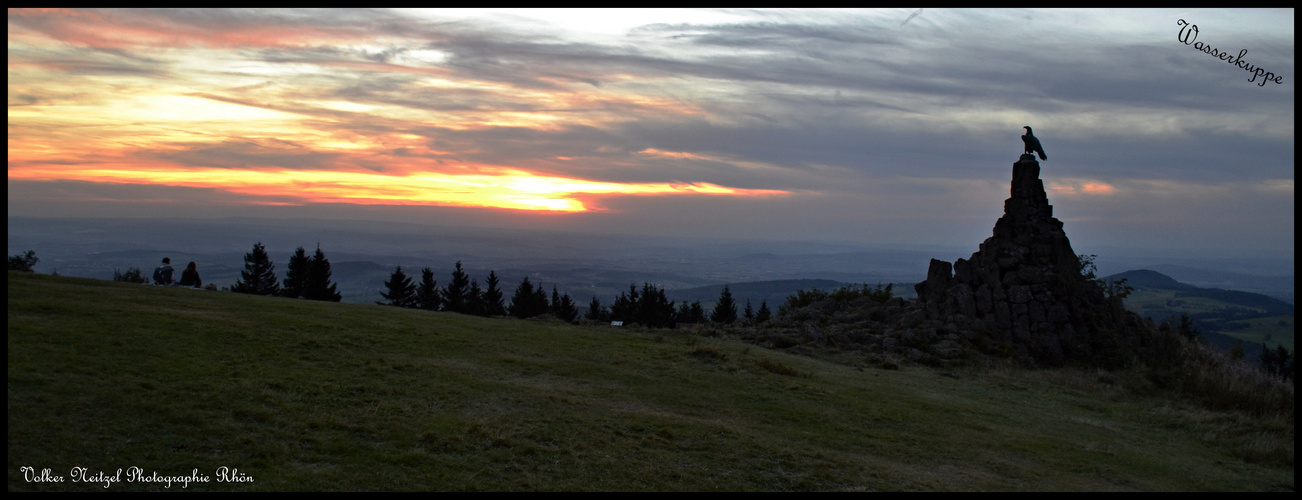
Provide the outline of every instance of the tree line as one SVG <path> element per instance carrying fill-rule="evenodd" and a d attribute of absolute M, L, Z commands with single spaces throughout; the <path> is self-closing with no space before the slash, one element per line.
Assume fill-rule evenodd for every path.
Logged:
<path fill-rule="evenodd" d="M 510 306 L 505 306 L 497 274 L 491 270 L 484 288 L 466 274 L 458 260 L 448 286 L 439 288 L 429 267 L 423 269 L 421 283 L 417 285 L 398 267 L 385 284 L 387 291 L 382 294 L 388 305 L 489 316 L 509 316 L 526 318 L 549 314 L 568 322 L 576 321 L 579 313 L 573 300 L 553 286 L 550 302 L 543 286 L 534 286 L 526 276 L 517 288 Z M 302 246 L 291 256 L 284 281 L 278 281 L 274 266 L 263 245 L 259 241 L 244 258 L 245 268 L 231 292 L 339 302 L 342 298 L 331 278 L 330 264 L 319 244 L 313 256 L 308 257 Z M 605 307 L 594 295 L 584 318 L 595 321 L 617 321 L 657 328 L 672 328 L 679 324 L 706 323 L 706 316 L 700 302 L 676 304 L 667 299 L 663 288 L 645 282 L 641 290 L 634 285 L 618 296 L 610 307 Z M 882 303 L 892 297 L 891 284 L 871 288 L 866 283 L 860 287 L 848 286 L 829 292 L 818 290 L 799 290 L 782 304 L 780 315 L 822 300 L 846 302 L 863 296 Z M 1293 380 L 1294 354 L 1280 344 L 1273 350 L 1262 343 L 1261 366 L 1272 376 Z M 738 321 L 737 306 L 728 286 L 724 287 L 708 322 L 727 325 Z M 8 270 L 31 273 L 39 259 L 33 250 L 8 257 Z M 1189 316 L 1183 314 L 1178 323 L 1173 318 L 1160 324 L 1159 329 L 1176 329 L 1192 341 L 1200 335 Z M 772 318 L 767 303 L 762 302 L 757 312 L 753 310 L 748 299 L 742 317 L 749 323 L 762 323 Z M 115 269 L 114 281 L 146 282 L 138 268 L 131 268 L 124 274 Z M 1231 357 L 1243 357 L 1241 345 L 1231 351 Z"/>
<path fill-rule="evenodd" d="M 276 296 L 314 300 L 339 302 L 343 296 L 337 291 L 337 285 L 332 281 L 330 264 L 319 244 L 313 256 L 309 257 L 303 247 L 298 247 L 289 260 L 284 280 L 278 281 L 274 265 L 261 242 L 254 244 L 252 251 L 244 256 L 245 268 L 241 272 L 241 278 L 230 288 L 231 292 L 269 296 Z"/>
<path fill-rule="evenodd" d="M 384 285 L 383 300 L 376 303 L 383 305 L 485 316 L 510 316 L 523 319 L 549 314 L 569 323 L 577 321 L 580 313 L 577 303 L 566 293 L 561 293 L 554 284 L 549 298 L 544 286 L 534 284 L 526 275 L 516 288 L 507 306 L 496 271 L 490 271 L 484 286 L 480 286 L 478 280 L 470 278 L 458 260 L 446 286 L 440 288 L 430 267 L 422 268 L 420 281 L 416 282 L 398 265 Z M 628 292 L 621 292 L 610 307 L 605 307 L 597 297 L 593 297 L 583 318 L 592 321 L 637 324 L 653 328 L 672 328 L 680 324 L 706 323 L 706 315 L 699 301 L 689 304 L 685 302 L 676 308 L 674 301 L 669 301 L 663 288 L 645 282 L 640 292 L 636 285 L 630 285 Z M 718 324 L 732 324 L 739 319 L 737 305 L 726 285 L 708 321 Z M 747 321 L 760 322 L 768 320 L 772 315 L 765 301 L 756 312 L 747 300 L 743 316 Z"/>

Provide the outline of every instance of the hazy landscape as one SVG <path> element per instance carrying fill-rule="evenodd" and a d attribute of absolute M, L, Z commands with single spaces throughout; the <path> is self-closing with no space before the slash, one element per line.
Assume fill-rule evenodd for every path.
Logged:
<path fill-rule="evenodd" d="M 9 255 L 39 248 L 39 272 L 103 279 L 134 266 L 148 272 L 166 255 L 179 265 L 196 260 L 205 282 L 224 288 L 236 283 L 253 241 L 265 244 L 282 277 L 287 258 L 298 245 L 311 249 L 319 242 L 331 260 L 333 276 L 346 303 L 374 304 L 383 300 L 384 283 L 398 265 L 414 276 L 428 265 L 444 285 L 455 262 L 461 261 L 469 275 L 482 283 L 490 271 L 496 271 L 508 293 L 526 276 L 534 283 L 572 295 L 583 306 L 593 297 L 608 305 L 631 285 L 656 284 L 674 301 L 700 301 L 708 309 L 714 305 L 723 286 L 729 285 L 737 301 L 757 308 L 765 301 L 773 310 L 798 289 L 832 289 L 849 284 L 893 284 L 894 295 L 911 299 L 914 284 L 924 279 L 928 259 L 966 255 L 962 248 L 926 247 L 899 249 L 847 243 L 746 241 L 458 227 L 360 221 L 253 219 L 78 219 L 8 218 Z M 1235 338 L 1246 342 L 1249 354 L 1259 354 L 1261 342 L 1293 348 L 1293 274 L 1292 263 L 1263 258 L 1168 258 L 1156 254 L 1118 257 L 1098 256 L 1099 274 L 1113 279 L 1133 270 L 1154 270 L 1176 282 L 1132 280 L 1138 291 L 1128 302 L 1135 311 L 1158 320 L 1190 314 L 1214 345 L 1226 350 Z M 1175 295 L 1190 293 L 1180 287 L 1234 290 L 1261 297 L 1226 302 L 1220 297 L 1175 303 Z"/>
<path fill-rule="evenodd" d="M 827 280 L 842 283 L 900 283 L 895 294 L 907 297 L 913 293 L 912 284 L 924 280 L 930 258 L 949 259 L 968 256 L 977 246 L 870 245 L 846 242 L 738 240 L 425 225 L 368 221 L 234 218 L 222 219 L 144 219 L 34 218 L 8 217 L 8 255 L 34 249 L 39 257 L 38 272 L 105 279 L 131 266 L 150 271 L 165 255 L 181 265 L 196 260 L 203 279 L 224 288 L 238 280 L 244 257 L 255 242 L 263 242 L 282 275 L 288 258 L 299 245 L 312 251 L 319 243 L 330 259 L 345 302 L 373 304 L 396 265 L 413 274 L 428 265 L 443 283 L 457 261 L 462 261 L 469 274 L 482 282 L 491 269 L 512 286 L 525 276 L 586 301 L 594 295 L 605 302 L 632 284 L 648 282 L 662 286 L 670 293 L 706 286 L 778 280 Z M 1102 254 L 1096 259 L 1100 276 L 1141 269 L 1154 270 L 1191 285 L 1261 293 L 1291 303 L 1293 299 L 1293 261 L 1262 257 L 1173 256 L 1129 250 L 1117 255 Z M 717 296 L 717 290 L 704 299 L 698 294 L 684 293 L 684 299 L 709 301 Z M 750 297 L 757 307 L 765 297 L 756 296 Z M 773 292 L 784 297 L 795 290 Z"/>

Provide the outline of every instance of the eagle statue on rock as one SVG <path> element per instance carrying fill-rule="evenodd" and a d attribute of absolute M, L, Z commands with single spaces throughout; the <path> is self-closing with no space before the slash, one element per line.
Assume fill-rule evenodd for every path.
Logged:
<path fill-rule="evenodd" d="M 1039 140 L 1034 136 L 1030 126 L 1024 126 L 1027 134 L 1020 136 L 1024 143 L 1024 152 L 1027 154 L 1038 153 L 1040 160 L 1047 160 L 1047 157 Z"/>

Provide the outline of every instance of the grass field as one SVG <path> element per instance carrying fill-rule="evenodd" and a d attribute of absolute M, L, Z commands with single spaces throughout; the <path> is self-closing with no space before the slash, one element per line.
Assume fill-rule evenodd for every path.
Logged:
<path fill-rule="evenodd" d="M 113 475 L 118 468 L 138 467 L 146 477 L 200 474 L 211 480 L 186 484 L 186 491 L 393 490 L 1293 490 L 1293 415 L 1262 418 L 1206 410 L 1177 400 L 1140 397 L 1119 374 L 1073 371 L 937 372 L 929 369 L 861 370 L 728 341 L 660 331 L 582 327 L 542 320 L 493 319 L 374 306 L 304 301 L 16 273 L 8 273 L 8 454 L 10 491 L 105 490 L 104 482 L 77 482 L 73 468 Z M 180 484 L 134 480 L 125 474 L 108 491 L 182 489 Z M 63 482 L 31 482 L 22 467 L 63 477 Z M 218 482 L 221 467 L 236 469 L 250 482 Z"/>

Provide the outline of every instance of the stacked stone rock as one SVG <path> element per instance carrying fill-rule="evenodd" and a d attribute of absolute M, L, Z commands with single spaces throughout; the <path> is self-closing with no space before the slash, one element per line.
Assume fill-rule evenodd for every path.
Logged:
<path fill-rule="evenodd" d="M 968 260 L 960 259 L 953 263 L 932 259 L 926 279 L 915 287 L 926 318 L 987 335 L 994 341 L 1009 344 L 1019 355 L 1055 366 L 1073 358 L 1088 358 L 1090 346 L 1088 336 L 1096 333 L 1106 313 L 1106 301 L 1101 289 L 1081 274 L 1081 264 L 1063 229 L 1063 223 L 1054 217 L 1039 175 L 1039 165 L 1032 155 L 1024 155 L 1014 164 L 1010 198 L 1005 201 L 1005 213 L 996 223 L 993 233 Z"/>

